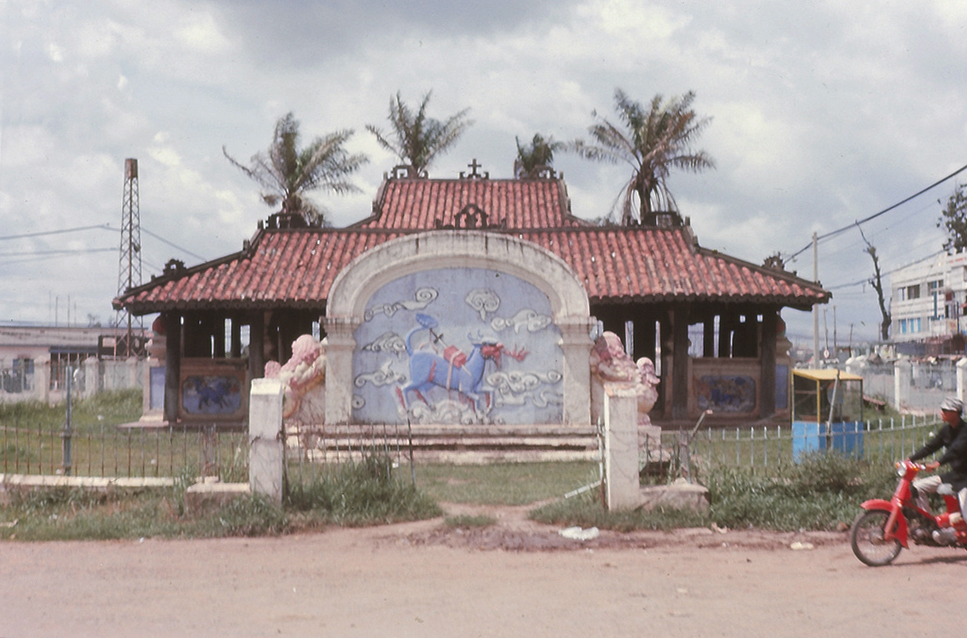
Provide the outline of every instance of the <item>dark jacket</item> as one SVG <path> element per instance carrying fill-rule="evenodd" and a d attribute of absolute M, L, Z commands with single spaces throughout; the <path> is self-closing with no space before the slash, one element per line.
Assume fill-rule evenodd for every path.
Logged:
<path fill-rule="evenodd" d="M 955 492 L 967 487 L 967 424 L 961 419 L 956 428 L 946 424 L 921 448 L 908 458 L 913 461 L 923 459 L 944 447 L 944 453 L 938 460 L 941 465 L 949 464 L 950 470 L 940 475 L 943 482 L 951 484 Z"/>

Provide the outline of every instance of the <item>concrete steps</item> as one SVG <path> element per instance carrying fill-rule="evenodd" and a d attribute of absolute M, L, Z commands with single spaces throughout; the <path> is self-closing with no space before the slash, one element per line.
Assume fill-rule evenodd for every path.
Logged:
<path fill-rule="evenodd" d="M 408 460 L 411 441 L 414 460 L 424 462 L 467 463 L 598 460 L 599 446 L 596 428 L 592 426 L 529 425 L 523 426 L 469 425 L 414 425 L 409 432 L 405 425 L 336 425 L 338 426 L 287 428 L 287 444 L 290 452 L 305 454 L 304 458 L 320 462 L 335 462 L 352 459 L 357 460 L 373 450 L 385 450 L 392 456 L 400 455 Z"/>

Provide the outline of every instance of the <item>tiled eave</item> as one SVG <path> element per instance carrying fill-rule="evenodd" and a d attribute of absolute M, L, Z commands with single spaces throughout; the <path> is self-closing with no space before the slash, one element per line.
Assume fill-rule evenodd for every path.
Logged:
<path fill-rule="evenodd" d="M 688 228 L 669 229 L 570 227 L 492 231 L 505 233 L 534 243 L 564 259 L 584 285 L 592 304 L 661 303 L 682 302 L 776 305 L 804 309 L 829 300 L 831 293 L 790 273 L 769 269 L 698 247 Z M 260 230 L 245 251 L 157 278 L 115 299 L 115 307 L 126 306 L 133 314 L 195 310 L 245 310 L 279 308 L 314 309 L 323 313 L 330 286 L 339 271 L 360 254 L 398 236 L 424 231 L 351 227 L 342 229 Z"/>

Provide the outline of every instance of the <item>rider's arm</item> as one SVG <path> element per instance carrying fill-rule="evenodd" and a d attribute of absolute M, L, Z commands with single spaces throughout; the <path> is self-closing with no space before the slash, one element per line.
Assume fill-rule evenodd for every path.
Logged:
<path fill-rule="evenodd" d="M 967 456 L 967 430 L 961 430 L 965 426 L 961 425 L 955 433 L 953 439 L 946 448 L 943 454 L 937 461 L 941 464 L 949 464 L 958 460 L 963 461 Z"/>
<path fill-rule="evenodd" d="M 943 447 L 945 442 L 941 432 L 938 432 L 921 448 L 909 456 L 908 459 L 912 461 L 916 461 L 927 457 Z"/>

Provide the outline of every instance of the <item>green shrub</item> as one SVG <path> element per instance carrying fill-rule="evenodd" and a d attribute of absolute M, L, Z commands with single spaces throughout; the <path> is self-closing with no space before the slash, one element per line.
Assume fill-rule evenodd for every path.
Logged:
<path fill-rule="evenodd" d="M 593 492 L 586 492 L 569 499 L 562 499 L 537 508 L 530 513 L 531 519 L 547 524 L 557 525 L 562 527 L 579 526 L 585 528 L 594 527 L 622 532 L 637 530 L 669 530 L 679 528 L 709 526 L 712 520 L 705 513 L 662 506 L 646 511 L 641 509 L 611 512 L 604 508 L 597 493 Z"/>
<path fill-rule="evenodd" d="M 337 470 L 320 473 L 306 483 L 297 482 L 289 485 L 285 499 L 285 506 L 297 512 L 311 513 L 313 519 L 336 524 L 353 526 L 368 525 L 431 518 L 443 514 L 439 506 L 407 481 L 403 481 L 394 476 L 390 460 L 385 456 L 373 455 L 365 458 L 362 462 L 339 466 Z"/>

